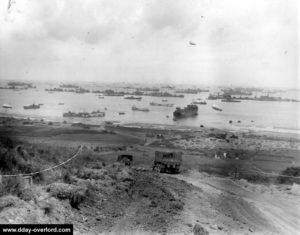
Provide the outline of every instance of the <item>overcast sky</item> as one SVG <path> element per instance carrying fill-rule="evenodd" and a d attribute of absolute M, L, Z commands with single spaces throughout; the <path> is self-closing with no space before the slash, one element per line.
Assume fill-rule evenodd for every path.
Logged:
<path fill-rule="evenodd" d="M 0 0 L 0 80 L 15 79 L 50 81 L 51 80 L 72 81 L 76 80 L 106 82 L 187 83 L 201 85 L 233 85 L 285 87 L 299 87 L 299 25 L 297 15 L 297 0 L 113 0 L 12 0 L 12 5 L 8 10 L 8 0 Z M 190 42 L 197 44 L 191 46 Z"/>

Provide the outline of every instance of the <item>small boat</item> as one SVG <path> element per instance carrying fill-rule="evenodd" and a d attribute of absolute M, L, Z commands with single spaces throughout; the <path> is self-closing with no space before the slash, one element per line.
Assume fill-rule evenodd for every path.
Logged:
<path fill-rule="evenodd" d="M 119 115 L 125 115 L 125 112 L 119 112 Z"/>
<path fill-rule="evenodd" d="M 139 108 L 135 106 L 132 106 L 132 110 L 134 111 L 138 111 L 149 112 L 150 110 L 146 108 Z"/>
<path fill-rule="evenodd" d="M 215 104 L 213 104 L 212 107 L 213 109 L 218 111 L 222 111 L 222 109 L 218 106 Z"/>
<path fill-rule="evenodd" d="M 12 106 L 8 104 L 3 104 L 2 107 L 6 109 L 12 109 Z"/>
<path fill-rule="evenodd" d="M 23 106 L 24 109 L 39 109 L 40 107 L 40 105 L 33 104 L 31 105 Z"/>
<path fill-rule="evenodd" d="M 207 104 L 206 100 L 195 100 L 197 101 L 193 101 L 192 104 L 196 104 L 205 105 Z"/>
<path fill-rule="evenodd" d="M 139 101 L 143 98 L 142 97 L 136 96 L 131 95 L 133 96 L 125 96 L 124 99 L 140 100 Z"/>

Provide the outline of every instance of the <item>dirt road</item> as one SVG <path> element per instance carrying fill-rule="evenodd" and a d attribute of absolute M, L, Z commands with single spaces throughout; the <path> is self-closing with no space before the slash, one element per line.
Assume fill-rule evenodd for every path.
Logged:
<path fill-rule="evenodd" d="M 173 176 L 195 186 L 195 188 L 186 195 L 184 212 L 179 216 L 181 221 L 178 225 L 171 233 L 190 233 L 190 228 L 194 223 L 198 223 L 208 230 L 210 234 L 300 234 L 299 218 L 300 214 L 300 204 L 299 199 L 294 195 L 290 195 L 285 192 L 277 191 L 272 190 L 266 186 L 252 185 L 243 181 L 233 181 L 227 178 L 212 177 L 193 171 L 187 172 L 189 173 Z"/>

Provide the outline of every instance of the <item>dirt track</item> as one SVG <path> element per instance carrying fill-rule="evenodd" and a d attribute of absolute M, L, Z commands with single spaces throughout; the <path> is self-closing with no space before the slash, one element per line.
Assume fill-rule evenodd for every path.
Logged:
<path fill-rule="evenodd" d="M 257 185 L 248 190 L 249 184 L 243 187 L 241 183 L 246 183 L 223 178 L 211 177 L 195 172 L 189 172 L 188 174 L 174 176 L 177 178 L 185 181 L 197 187 L 186 195 L 185 202 L 185 209 L 181 215 L 182 224 L 181 222 L 174 232 L 188 232 L 186 228 L 181 225 L 188 223 L 198 222 L 209 231 L 210 234 L 299 234 L 300 228 L 298 221 L 300 214 L 299 210 L 300 206 L 299 199 L 294 195 L 289 195 L 279 192 L 270 194 L 270 190 L 261 189 Z"/>

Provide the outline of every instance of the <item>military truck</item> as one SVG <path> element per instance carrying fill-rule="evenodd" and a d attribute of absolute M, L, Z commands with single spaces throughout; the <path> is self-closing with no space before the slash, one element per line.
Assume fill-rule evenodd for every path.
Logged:
<path fill-rule="evenodd" d="M 130 166 L 133 159 L 133 156 L 131 155 L 121 154 L 123 155 L 119 155 L 117 159 L 117 161 L 125 164 L 126 165 Z"/>
<path fill-rule="evenodd" d="M 180 167 L 182 160 L 182 152 L 168 152 L 156 151 L 155 154 L 155 158 L 153 166 L 153 170 L 154 170 L 161 173 L 167 172 L 168 173 L 179 173 Z"/>

